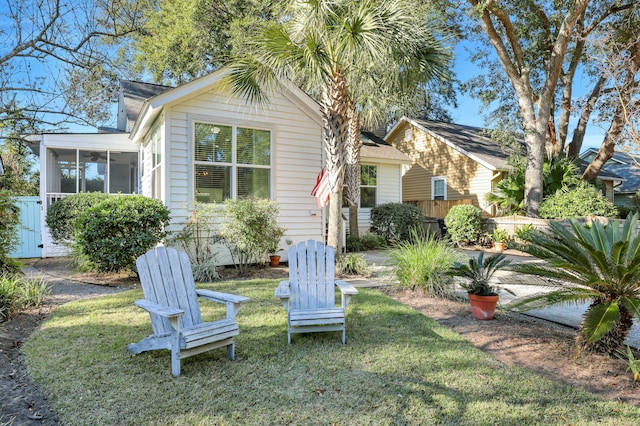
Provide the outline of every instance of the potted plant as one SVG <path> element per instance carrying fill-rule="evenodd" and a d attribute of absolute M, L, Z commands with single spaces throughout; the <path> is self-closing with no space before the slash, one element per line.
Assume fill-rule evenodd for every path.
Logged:
<path fill-rule="evenodd" d="M 461 277 L 466 279 L 464 282 L 460 283 L 461 287 L 467 291 L 472 310 L 473 315 L 480 320 L 489 320 L 493 318 L 496 306 L 499 300 L 498 287 L 491 286 L 489 282 L 495 272 L 511 263 L 506 259 L 504 254 L 497 254 L 484 259 L 484 254 L 482 251 L 477 258 L 470 258 L 467 264 L 456 263 L 449 273 L 451 275 Z M 510 290 L 504 289 L 510 293 L 513 294 Z"/>
<path fill-rule="evenodd" d="M 280 261 L 281 256 L 277 254 L 279 252 L 283 250 L 279 247 L 280 239 L 284 234 L 285 229 L 282 227 L 276 225 L 271 228 L 269 235 L 268 248 L 268 252 L 270 260 L 270 266 L 274 267 L 278 266 Z"/>
<path fill-rule="evenodd" d="M 492 233 L 492 237 L 494 241 L 494 247 L 503 252 L 506 248 L 507 243 L 509 239 L 509 234 L 505 229 L 495 228 Z"/>

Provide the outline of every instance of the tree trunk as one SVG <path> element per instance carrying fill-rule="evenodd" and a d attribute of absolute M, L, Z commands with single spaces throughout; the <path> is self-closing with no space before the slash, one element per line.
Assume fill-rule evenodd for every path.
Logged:
<path fill-rule="evenodd" d="M 360 171 L 360 152 L 362 144 L 360 133 L 360 126 L 358 117 L 352 102 L 349 109 L 349 134 L 346 152 L 346 161 L 347 167 L 345 179 L 346 179 L 346 194 L 345 198 L 349 207 L 349 235 L 359 239 L 358 216 L 358 209 L 360 197 L 361 169 Z"/>
<path fill-rule="evenodd" d="M 582 146 L 587 126 L 589 120 L 595 104 L 601 93 L 601 89 L 606 80 L 604 76 L 601 76 L 597 82 L 589 96 L 589 97 L 583 108 L 577 125 L 574 131 L 571 143 L 568 146 L 567 153 L 567 157 L 572 158 L 576 158 L 579 156 Z"/>
<path fill-rule="evenodd" d="M 528 132 L 525 135 L 525 141 L 527 148 L 527 159 L 525 171 L 525 185 L 524 198 L 527 217 L 539 217 L 538 211 L 543 197 L 543 169 L 545 154 L 545 135 Z"/>
<path fill-rule="evenodd" d="M 325 169 L 328 174 L 330 191 L 327 244 L 333 247 L 339 252 L 342 246 L 341 218 L 342 200 L 342 190 L 345 172 L 344 160 L 348 134 L 348 122 L 349 96 L 345 78 L 339 70 L 334 70 L 323 95 L 321 106 L 321 111 L 323 122 L 323 139 L 326 156 L 325 163 Z"/>

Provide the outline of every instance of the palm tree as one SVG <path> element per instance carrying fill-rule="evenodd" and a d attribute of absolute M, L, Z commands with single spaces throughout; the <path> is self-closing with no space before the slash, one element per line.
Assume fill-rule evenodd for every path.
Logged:
<path fill-rule="evenodd" d="M 443 75 L 449 55 L 442 48 L 404 0 L 331 0 L 295 0 L 289 7 L 284 22 L 267 24 L 249 44 L 249 54 L 232 66 L 229 77 L 234 91 L 252 100 L 263 101 L 266 97 L 263 88 L 269 89 L 283 81 L 294 81 L 319 99 L 323 121 L 323 142 L 326 155 L 325 169 L 329 175 L 330 195 L 328 244 L 337 248 L 341 245 L 340 230 L 342 191 L 346 169 L 346 154 L 348 147 L 350 117 L 357 117 L 367 106 L 358 102 L 357 93 L 351 89 L 359 86 L 357 78 L 366 68 L 377 69 L 376 64 L 393 64 L 382 74 L 386 77 L 378 82 L 377 92 L 400 88 L 400 85 L 386 85 L 387 82 L 396 81 L 400 82 L 417 81 L 415 75 Z M 350 164 L 357 160 L 359 168 L 359 133 L 358 140 L 352 138 L 355 153 L 350 160 Z"/>
<path fill-rule="evenodd" d="M 519 272 L 551 278 L 560 288 L 549 293 L 537 294 L 513 303 L 508 307 L 523 310 L 534 309 L 562 302 L 591 302 L 580 327 L 577 343 L 585 349 L 612 354 L 624 341 L 632 325 L 633 316 L 640 317 L 640 236 L 637 231 L 638 213 L 627 218 L 622 226 L 614 222 L 604 226 L 596 221 L 587 226 L 571 219 L 568 229 L 559 222 L 550 222 L 550 232 L 533 232 L 527 238 L 527 243 L 519 247 L 524 251 L 546 261 L 546 264 L 530 263 L 513 265 L 513 269 Z"/>

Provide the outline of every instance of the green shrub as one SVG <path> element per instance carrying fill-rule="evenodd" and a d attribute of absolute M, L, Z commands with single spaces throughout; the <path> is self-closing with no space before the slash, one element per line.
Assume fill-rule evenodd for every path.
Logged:
<path fill-rule="evenodd" d="M 445 216 L 445 223 L 449 234 L 453 243 L 459 246 L 464 243 L 467 244 L 477 241 L 481 233 L 482 228 L 481 219 L 481 210 L 470 204 L 454 205 Z"/>
<path fill-rule="evenodd" d="M 542 218 L 549 219 L 562 219 L 582 217 L 593 215 L 608 217 L 617 217 L 618 213 L 617 208 L 608 200 L 603 196 L 592 186 L 586 183 L 583 183 L 570 190 L 561 190 L 543 200 L 539 209 L 539 213 Z"/>
<path fill-rule="evenodd" d="M 241 199 L 237 200 L 229 199 L 224 202 L 224 220 L 220 230 L 220 234 L 224 243 L 229 249 L 239 273 L 243 275 L 248 271 L 248 266 L 252 263 L 259 263 L 264 261 L 268 253 L 277 245 L 285 230 L 277 222 L 279 207 L 276 202 L 266 199 Z"/>
<path fill-rule="evenodd" d="M 408 240 L 413 229 L 421 229 L 424 225 L 424 216 L 421 210 L 417 207 L 409 204 L 397 203 L 387 203 L 375 207 L 371 209 L 371 231 L 376 234 L 383 236 L 387 242 L 394 242 Z"/>
<path fill-rule="evenodd" d="M 78 219 L 78 230 L 76 241 L 85 256 L 95 264 L 98 271 L 107 272 L 114 272 L 126 269 L 135 270 L 135 260 L 162 240 L 165 236 L 165 227 L 169 221 L 169 211 L 160 201 L 139 195 L 111 196 L 85 211 Z"/>
<path fill-rule="evenodd" d="M 45 297 L 50 291 L 48 284 L 43 280 L 39 278 L 32 280 L 19 276 L 0 275 L 0 322 L 6 321 L 16 312 L 21 309 L 28 307 L 36 307 L 40 305 Z"/>
<path fill-rule="evenodd" d="M 14 200 L 6 191 L 2 190 L 0 193 L 0 275 L 11 275 L 18 274 L 20 270 L 19 264 L 8 256 L 15 248 L 18 242 L 19 208 L 15 205 Z"/>
<path fill-rule="evenodd" d="M 96 192 L 84 193 L 72 194 L 53 203 L 48 209 L 46 217 L 46 222 L 51 234 L 53 240 L 57 243 L 68 243 L 74 240 L 74 234 L 78 229 L 77 221 L 82 214 L 91 207 L 96 205 L 111 196 L 108 194 Z"/>
<path fill-rule="evenodd" d="M 337 259 L 336 266 L 336 274 L 341 275 L 355 275 L 370 276 L 370 269 L 363 255 L 359 254 L 350 253 L 341 256 Z"/>
<path fill-rule="evenodd" d="M 196 202 L 190 210 L 189 217 L 181 230 L 171 234 L 168 239 L 169 244 L 180 248 L 186 252 L 190 260 L 195 281 L 200 282 L 209 282 L 219 278 L 218 267 L 220 266 L 217 260 L 218 249 L 215 247 L 218 241 L 217 230 L 219 226 L 216 217 L 219 213 L 221 207 L 214 204 Z"/>
<path fill-rule="evenodd" d="M 359 238 L 350 236 L 347 236 L 346 243 L 347 251 L 352 252 L 357 252 L 369 250 L 375 250 L 387 247 L 387 242 L 383 236 L 371 233 L 367 233 Z"/>
<path fill-rule="evenodd" d="M 440 297 L 454 297 L 451 277 L 446 273 L 461 256 L 446 240 L 439 239 L 432 235 L 424 235 L 414 231 L 411 240 L 399 242 L 391 252 L 390 261 L 395 267 L 394 272 L 401 286 L 413 288 L 421 287 L 429 294 Z"/>

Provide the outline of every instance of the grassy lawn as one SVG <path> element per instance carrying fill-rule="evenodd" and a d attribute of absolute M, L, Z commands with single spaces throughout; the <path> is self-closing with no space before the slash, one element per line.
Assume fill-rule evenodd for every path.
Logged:
<path fill-rule="evenodd" d="M 151 329 L 147 314 L 132 303 L 141 296 L 141 291 L 131 291 L 114 296 L 67 304 L 57 309 L 53 315 L 25 345 L 31 375 L 47 392 L 64 425 L 126 424 L 261 425 L 447 424 L 480 425 L 568 424 L 627 425 L 637 424 L 640 410 L 624 404 L 603 401 L 583 392 L 554 383 L 520 369 L 506 367 L 436 322 L 374 290 L 364 289 L 352 300 L 347 317 L 347 346 L 341 346 L 339 332 L 294 335 L 292 345 L 286 343 L 286 313 L 273 294 L 277 281 L 256 280 L 210 284 L 204 287 L 248 296 L 252 299 L 241 309 L 238 317 L 241 333 L 236 340 L 236 361 L 226 360 L 226 350 L 218 349 L 183 361 L 182 376 L 171 378 L 169 351 L 156 351 L 135 356 L 127 352 L 126 345 L 148 335 Z M 202 304 L 205 317 L 224 315 L 222 308 L 212 304 Z"/>

